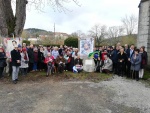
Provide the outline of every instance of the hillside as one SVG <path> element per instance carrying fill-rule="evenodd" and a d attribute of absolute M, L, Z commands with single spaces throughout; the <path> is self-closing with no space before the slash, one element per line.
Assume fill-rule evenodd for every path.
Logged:
<path fill-rule="evenodd" d="M 28 29 L 24 29 L 22 35 L 23 38 L 36 37 L 38 37 L 40 35 L 50 35 L 54 32 L 43 30 L 44 29 L 30 28 Z"/>

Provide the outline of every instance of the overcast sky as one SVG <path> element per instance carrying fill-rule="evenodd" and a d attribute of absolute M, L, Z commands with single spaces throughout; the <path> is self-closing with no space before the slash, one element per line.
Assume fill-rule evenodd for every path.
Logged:
<path fill-rule="evenodd" d="M 59 32 L 64 32 L 70 34 L 75 31 L 80 30 L 86 33 L 87 31 L 91 29 L 91 27 L 98 23 L 103 25 L 104 24 L 108 26 L 112 26 L 121 25 L 120 19 L 126 15 L 130 15 L 133 14 L 137 16 L 138 16 L 139 11 L 138 7 L 140 0 L 78 0 L 81 6 L 77 6 L 76 4 L 72 2 L 64 5 L 70 11 L 60 12 L 56 10 L 56 11 L 50 6 L 45 6 L 45 8 L 41 10 L 45 11 L 44 12 L 40 12 L 34 9 L 36 8 L 33 6 L 30 8 L 28 5 L 27 12 L 27 17 L 26 21 L 25 28 L 37 28 L 46 30 L 51 31 L 53 31 L 54 22 L 56 25 L 56 31 Z"/>

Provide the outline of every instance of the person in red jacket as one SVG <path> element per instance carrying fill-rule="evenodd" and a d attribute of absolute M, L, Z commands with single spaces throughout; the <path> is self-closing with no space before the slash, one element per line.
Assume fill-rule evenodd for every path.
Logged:
<path fill-rule="evenodd" d="M 102 52 L 102 61 L 106 60 L 105 59 L 104 56 L 107 55 L 107 50 L 104 50 L 104 52 Z"/>
<path fill-rule="evenodd" d="M 48 76 L 52 73 L 54 69 L 54 63 L 55 65 L 54 61 L 54 57 L 50 54 L 52 53 L 47 53 L 47 57 L 45 59 L 44 63 L 48 64 L 47 65 L 47 75 L 45 76 Z"/>

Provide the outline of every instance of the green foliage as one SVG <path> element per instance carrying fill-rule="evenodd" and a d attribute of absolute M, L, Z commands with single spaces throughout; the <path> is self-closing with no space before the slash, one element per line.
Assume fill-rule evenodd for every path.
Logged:
<path fill-rule="evenodd" d="M 143 79 L 146 80 L 150 79 L 150 71 L 146 70 L 145 70 L 144 74 Z"/>
<path fill-rule="evenodd" d="M 22 43 L 26 43 L 26 45 L 30 45 L 30 41 L 26 40 L 23 40 Z"/>
<path fill-rule="evenodd" d="M 107 39 L 100 45 L 106 45 L 110 46 L 111 45 L 112 46 L 118 43 L 119 42 L 122 44 L 120 45 L 125 45 L 126 44 L 131 45 L 132 44 L 136 45 L 137 43 L 137 35 L 128 35 L 130 36 L 126 35 L 128 36 L 122 36 L 118 37 L 118 39 L 113 38 L 111 39 Z"/>
<path fill-rule="evenodd" d="M 67 38 L 64 42 L 64 43 L 66 46 L 75 47 L 77 48 L 78 46 L 78 38 L 74 37 L 71 37 Z"/>
<path fill-rule="evenodd" d="M 125 36 L 121 38 L 121 43 L 122 45 L 126 44 L 131 45 L 132 44 L 136 45 L 137 43 L 137 35 L 131 35 L 129 36 Z"/>
<path fill-rule="evenodd" d="M 34 46 L 37 46 L 42 45 L 46 47 L 49 46 L 55 46 L 60 47 L 60 45 L 54 44 L 34 44 Z"/>

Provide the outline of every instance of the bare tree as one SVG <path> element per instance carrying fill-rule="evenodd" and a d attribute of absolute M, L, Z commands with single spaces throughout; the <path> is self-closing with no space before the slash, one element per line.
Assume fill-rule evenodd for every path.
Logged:
<path fill-rule="evenodd" d="M 72 33 L 71 35 L 75 37 L 80 38 L 84 36 L 85 35 L 81 30 L 77 30 L 77 31 Z"/>
<path fill-rule="evenodd" d="M 23 30 L 25 24 L 26 18 L 26 10 L 27 4 L 30 5 L 34 5 L 36 9 L 40 10 L 41 9 L 46 5 L 48 4 L 49 5 L 53 8 L 57 8 L 59 11 L 62 10 L 67 10 L 64 5 L 64 3 L 68 3 L 72 1 L 78 4 L 78 1 L 76 0 L 0 0 L 0 25 L 1 35 L 4 36 L 11 36 L 13 32 L 13 35 L 14 33 L 16 37 L 21 36 L 21 34 Z M 12 5 L 13 2 L 16 7 L 15 11 L 15 15 L 13 12 Z"/>
<path fill-rule="evenodd" d="M 105 37 L 107 34 L 107 27 L 105 25 L 101 25 L 97 24 L 96 25 L 92 27 L 93 28 L 89 31 L 89 35 L 94 38 L 95 38 L 95 43 L 97 46 L 101 46 L 99 45 L 105 41 Z"/>
<path fill-rule="evenodd" d="M 110 39 L 108 39 L 110 44 L 113 45 L 111 44 L 115 44 L 115 43 L 120 41 L 120 35 L 121 37 L 124 33 L 124 28 L 121 26 L 111 26 L 113 27 L 109 27 L 107 33 L 107 37 Z"/>
<path fill-rule="evenodd" d="M 121 21 L 123 25 L 124 29 L 125 27 L 126 33 L 127 35 L 131 35 L 137 32 L 138 19 L 135 15 L 131 15 L 129 16 L 127 15 L 121 19 Z"/>

